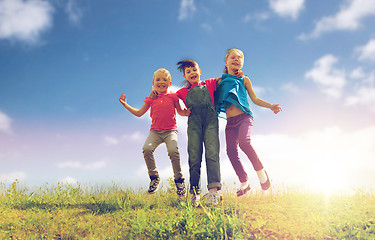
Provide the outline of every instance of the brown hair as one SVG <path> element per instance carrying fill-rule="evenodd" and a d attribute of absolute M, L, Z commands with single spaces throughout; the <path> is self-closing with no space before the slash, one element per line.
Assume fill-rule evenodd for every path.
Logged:
<path fill-rule="evenodd" d="M 197 67 L 195 66 L 199 67 L 198 63 L 193 60 L 182 60 L 177 63 L 178 67 L 176 68 L 179 70 L 183 73 L 184 73 L 185 69 L 189 67 Z"/>
<path fill-rule="evenodd" d="M 240 56 L 241 54 L 243 58 L 244 56 L 244 55 L 242 51 L 236 48 L 230 48 L 232 49 L 228 49 L 226 54 L 225 61 L 226 62 L 231 52 L 236 51 L 240 53 Z M 224 74 L 228 74 L 228 70 L 226 66 L 225 66 L 224 70 Z"/>
<path fill-rule="evenodd" d="M 189 67 L 195 67 L 199 68 L 199 67 L 198 63 L 193 60 L 182 60 L 177 63 L 178 67 L 176 68 L 179 70 L 185 75 L 185 69 Z M 186 88 L 189 88 L 191 85 L 189 81 L 185 79 L 183 83 L 183 85 L 184 83 Z"/>

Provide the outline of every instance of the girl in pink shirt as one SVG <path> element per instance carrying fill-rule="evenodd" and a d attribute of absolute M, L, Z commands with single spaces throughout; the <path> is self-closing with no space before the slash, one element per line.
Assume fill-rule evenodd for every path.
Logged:
<path fill-rule="evenodd" d="M 127 103 L 125 94 L 121 94 L 119 100 L 125 108 L 135 116 L 140 117 L 144 115 L 151 107 L 150 114 L 152 121 L 150 132 L 143 147 L 143 154 L 148 169 L 148 173 L 151 181 L 148 191 L 149 194 L 153 194 L 157 191 L 161 181 L 156 166 L 153 152 L 161 143 L 165 142 L 167 147 L 168 154 L 171 161 L 178 195 L 182 196 L 186 194 L 184 179 L 181 171 L 180 158 L 177 142 L 177 136 L 178 134 L 176 120 L 176 110 L 182 116 L 189 116 L 190 110 L 186 109 L 182 109 L 179 103 L 179 99 L 175 93 L 168 92 L 168 88 L 172 85 L 170 72 L 163 68 L 162 68 L 155 71 L 153 78 L 153 90 L 150 95 L 144 101 L 144 105 L 139 109 L 133 108 Z"/>

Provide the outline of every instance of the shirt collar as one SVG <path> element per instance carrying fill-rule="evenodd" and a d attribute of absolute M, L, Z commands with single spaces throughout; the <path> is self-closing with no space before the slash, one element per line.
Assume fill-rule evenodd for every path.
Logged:
<path fill-rule="evenodd" d="M 192 88 L 196 86 L 201 84 L 200 83 L 203 81 L 199 81 L 194 83 L 189 87 Z"/>

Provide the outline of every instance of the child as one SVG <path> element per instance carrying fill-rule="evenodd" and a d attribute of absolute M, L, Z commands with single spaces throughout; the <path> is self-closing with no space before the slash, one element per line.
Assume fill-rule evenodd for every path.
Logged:
<path fill-rule="evenodd" d="M 156 70 L 153 76 L 153 90 L 150 95 L 150 97 L 146 97 L 144 104 L 140 109 L 133 108 L 127 103 L 125 94 L 121 94 L 119 99 L 123 106 L 133 114 L 138 117 L 144 115 L 148 110 L 151 107 L 150 115 L 152 119 L 151 129 L 143 147 L 143 154 L 148 170 L 148 172 L 151 182 L 147 193 L 152 194 L 156 192 L 161 181 L 155 164 L 154 151 L 161 143 L 165 142 L 174 173 L 174 177 L 178 195 L 182 196 L 186 194 L 185 186 L 180 164 L 180 157 L 177 144 L 177 136 L 178 134 L 176 120 L 176 109 L 179 114 L 183 116 L 188 116 L 191 110 L 181 109 L 177 95 L 166 90 L 172 85 L 170 72 L 163 68 Z"/>
<path fill-rule="evenodd" d="M 198 64 L 192 60 L 185 60 L 177 63 L 179 70 L 183 73 L 187 83 L 185 87 L 177 91 L 178 97 L 183 100 L 187 108 L 191 110 L 188 120 L 188 127 L 187 131 L 188 137 L 188 145 L 190 181 L 190 191 L 193 195 L 190 203 L 195 207 L 199 206 L 200 194 L 200 173 L 203 149 L 203 142 L 205 146 L 205 153 L 208 185 L 209 193 L 202 198 L 208 198 L 208 202 L 214 205 L 218 205 L 219 196 L 218 192 L 221 188 L 221 182 L 219 158 L 218 116 L 214 104 L 214 94 L 217 84 L 217 79 L 209 79 L 203 82 L 200 79 L 201 71 Z"/>
<path fill-rule="evenodd" d="M 241 78 L 236 76 L 243 66 L 244 60 L 244 55 L 240 49 L 229 49 L 226 55 L 225 62 L 225 69 L 220 82 L 217 87 L 216 103 L 219 114 L 225 112 L 227 120 L 226 130 L 225 128 L 227 150 L 227 154 L 238 177 L 241 183 L 241 187 L 237 192 L 237 196 L 241 196 L 251 189 L 247 181 L 248 177 L 240 160 L 238 154 L 238 145 L 247 156 L 251 162 L 258 176 L 262 189 L 267 190 L 270 186 L 270 181 L 266 172 L 251 144 L 251 132 L 253 125 L 253 118 L 246 95 L 248 94 L 253 103 L 259 106 L 271 109 L 275 114 L 283 110 L 276 104 L 271 104 L 257 97 L 253 90 L 251 80 L 246 76 Z"/>

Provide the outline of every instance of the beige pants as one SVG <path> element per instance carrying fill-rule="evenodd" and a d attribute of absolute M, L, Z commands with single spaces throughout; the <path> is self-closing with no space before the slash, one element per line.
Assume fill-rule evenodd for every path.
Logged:
<path fill-rule="evenodd" d="M 176 180 L 182 178 L 182 175 L 180 161 L 180 155 L 178 149 L 177 138 L 178 134 L 177 130 L 167 130 L 161 131 L 151 130 L 146 140 L 142 150 L 147 167 L 149 176 L 159 175 L 157 171 L 154 156 L 154 152 L 157 147 L 163 142 L 166 144 L 168 155 L 171 161 L 174 174 L 174 177 Z"/>

